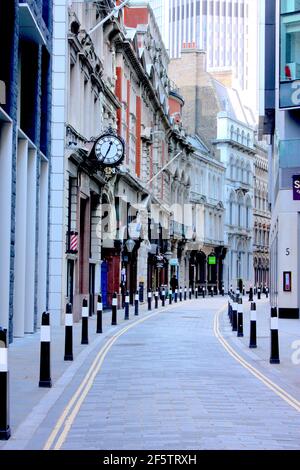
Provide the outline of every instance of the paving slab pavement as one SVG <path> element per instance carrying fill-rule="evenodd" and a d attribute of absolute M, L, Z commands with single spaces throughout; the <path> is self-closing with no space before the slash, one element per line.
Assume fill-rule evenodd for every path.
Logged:
<path fill-rule="evenodd" d="M 165 314 L 154 317 L 126 332 L 112 347 L 83 402 L 62 448 L 68 449 L 300 449 L 300 414 L 268 389 L 230 356 L 214 335 L 213 326 L 216 313 L 227 301 L 223 298 L 193 300 L 173 305 L 164 309 Z M 53 389 L 38 389 L 39 334 L 16 341 L 10 348 L 12 437 L 7 443 L 0 441 L 0 449 L 42 449 L 66 405 L 70 401 L 103 344 L 124 326 L 124 311 L 119 311 L 119 327 L 111 327 L 111 312 L 104 312 L 104 335 L 95 335 L 96 319 L 90 319 L 90 345 L 80 346 L 81 324 L 74 325 L 74 363 L 63 362 L 64 342 L 64 328 L 53 328 Z M 245 305 L 244 325 L 246 337 L 239 339 L 231 332 L 226 312 L 221 317 L 220 328 L 227 341 L 248 361 L 295 396 L 299 396 L 297 372 L 300 368 L 291 362 L 291 343 L 299 338 L 297 321 L 279 320 L 280 331 L 281 365 L 269 365 L 269 304 L 263 300 L 258 304 L 258 350 L 248 350 L 249 336 L 249 307 Z M 146 304 L 141 310 L 141 318 L 148 316 Z M 132 311 L 129 325 L 135 318 Z"/>

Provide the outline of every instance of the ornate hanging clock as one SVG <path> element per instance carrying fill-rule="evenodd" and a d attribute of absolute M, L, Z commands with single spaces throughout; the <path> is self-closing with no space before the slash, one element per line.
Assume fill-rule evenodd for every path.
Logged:
<path fill-rule="evenodd" d="M 124 140 L 115 133 L 112 128 L 109 128 L 107 132 L 101 136 L 99 138 L 95 143 L 94 150 L 96 158 L 100 165 L 104 167 L 109 167 L 113 168 L 121 164 L 124 159 L 125 153 L 125 147 Z"/>

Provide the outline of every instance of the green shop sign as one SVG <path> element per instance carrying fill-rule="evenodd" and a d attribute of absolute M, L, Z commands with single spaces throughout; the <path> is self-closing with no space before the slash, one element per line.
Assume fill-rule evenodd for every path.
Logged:
<path fill-rule="evenodd" d="M 214 255 L 212 255 L 208 257 L 208 264 L 211 265 L 216 265 L 217 263 L 216 256 Z"/>

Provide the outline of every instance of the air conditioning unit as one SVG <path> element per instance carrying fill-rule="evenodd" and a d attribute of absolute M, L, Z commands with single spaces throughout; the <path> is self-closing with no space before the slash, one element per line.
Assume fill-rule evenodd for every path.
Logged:
<path fill-rule="evenodd" d="M 300 64 L 295 62 L 291 62 L 293 63 L 287 63 L 285 68 L 285 72 L 286 78 L 291 80 L 295 80 L 300 78 Z"/>

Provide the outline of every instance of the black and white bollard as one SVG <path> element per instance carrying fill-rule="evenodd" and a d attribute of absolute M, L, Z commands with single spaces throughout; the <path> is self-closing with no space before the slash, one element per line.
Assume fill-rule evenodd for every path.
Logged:
<path fill-rule="evenodd" d="M 261 289 L 260 286 L 257 290 L 257 297 L 259 301 L 261 298 Z"/>
<path fill-rule="evenodd" d="M 69 303 L 66 305 L 65 322 L 65 349 L 64 360 L 67 361 L 73 361 L 73 320 L 72 305 L 73 304 Z"/>
<path fill-rule="evenodd" d="M 172 303 L 173 293 L 171 289 L 169 292 L 169 305 L 173 304 Z"/>
<path fill-rule="evenodd" d="M 225 295 L 225 291 L 224 286 L 222 286 L 221 290 L 221 294 L 223 298 Z"/>
<path fill-rule="evenodd" d="M 7 330 L 0 328 L 0 440 L 7 440 L 10 438 L 11 434 L 9 423 L 9 380 L 8 361 L 8 357 Z"/>
<path fill-rule="evenodd" d="M 50 345 L 51 341 L 50 334 L 50 316 L 49 312 L 44 312 L 42 315 L 41 328 L 40 339 L 41 343 L 40 348 L 40 370 L 39 387 L 48 388 L 52 387 L 51 372 L 51 354 Z"/>
<path fill-rule="evenodd" d="M 249 290 L 249 302 L 253 302 L 254 298 L 253 300 L 253 287 L 251 286 Z"/>
<path fill-rule="evenodd" d="M 196 287 L 195 290 L 195 299 L 198 299 L 198 287 Z"/>
<path fill-rule="evenodd" d="M 101 334 L 103 333 L 102 326 L 103 308 L 102 299 L 101 295 L 98 295 L 97 304 L 97 321 L 96 332 L 97 334 Z"/>
<path fill-rule="evenodd" d="M 166 292 L 164 287 L 162 290 L 161 300 L 162 304 L 162 307 L 166 307 L 165 306 Z"/>
<path fill-rule="evenodd" d="M 189 300 L 193 299 L 192 298 L 192 289 L 190 286 L 189 291 Z"/>
<path fill-rule="evenodd" d="M 202 296 L 204 300 L 205 297 L 205 287 L 202 287 Z"/>
<path fill-rule="evenodd" d="M 129 293 L 130 292 L 126 291 L 125 300 L 124 311 L 125 315 L 124 316 L 124 320 L 129 320 L 129 310 L 130 298 Z"/>
<path fill-rule="evenodd" d="M 210 292 L 211 297 L 215 296 L 214 295 L 214 289 L 212 286 Z"/>
<path fill-rule="evenodd" d="M 231 299 L 230 301 L 229 314 L 229 319 L 232 326 L 233 318 L 233 304 Z"/>
<path fill-rule="evenodd" d="M 185 285 L 184 292 L 184 301 L 188 300 L 187 299 L 187 288 Z"/>
<path fill-rule="evenodd" d="M 135 316 L 138 316 L 139 314 L 139 293 L 140 292 L 136 291 L 135 298 Z"/>
<path fill-rule="evenodd" d="M 250 339 L 249 348 L 257 348 L 257 320 L 256 305 L 253 301 L 253 303 L 251 303 L 250 322 Z"/>
<path fill-rule="evenodd" d="M 178 299 L 178 290 L 176 287 L 175 292 L 175 303 L 177 303 Z"/>
<path fill-rule="evenodd" d="M 238 300 L 237 296 L 234 296 L 232 310 L 232 330 L 233 332 L 237 332 L 237 305 Z"/>
<path fill-rule="evenodd" d="M 239 298 L 238 301 L 237 321 L 237 335 L 238 337 L 242 337 L 244 336 L 243 329 L 243 303 L 242 298 Z"/>
<path fill-rule="evenodd" d="M 112 303 L 112 325 L 117 325 L 117 307 L 118 303 L 117 298 L 117 293 L 115 293 L 113 294 Z"/>
<path fill-rule="evenodd" d="M 87 344 L 89 343 L 88 338 L 88 320 L 89 314 L 88 307 L 88 303 L 86 299 L 83 300 L 82 309 L 82 335 L 81 344 Z"/>
<path fill-rule="evenodd" d="M 265 293 L 267 299 L 269 296 L 269 288 L 267 287 L 265 289 Z"/>
<path fill-rule="evenodd" d="M 179 300 L 181 303 L 183 299 L 182 296 L 182 287 L 180 287 L 179 292 Z"/>
<path fill-rule="evenodd" d="M 156 290 L 155 293 L 155 309 L 158 309 L 159 293 L 158 290 Z"/>
<path fill-rule="evenodd" d="M 149 288 L 148 295 L 148 311 L 151 311 L 152 309 L 152 292 Z"/>
<path fill-rule="evenodd" d="M 273 364 L 278 364 L 280 363 L 279 352 L 279 340 L 278 327 L 278 323 L 277 308 L 275 307 L 271 309 L 271 346 L 270 363 Z"/>

